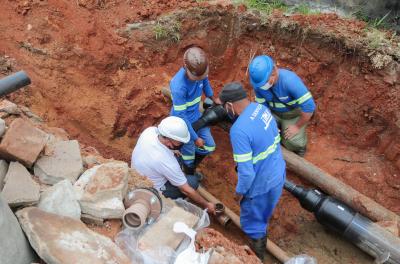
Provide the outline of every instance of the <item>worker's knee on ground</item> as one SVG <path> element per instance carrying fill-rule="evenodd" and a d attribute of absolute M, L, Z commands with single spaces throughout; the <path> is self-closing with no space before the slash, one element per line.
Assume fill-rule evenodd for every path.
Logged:
<path fill-rule="evenodd" d="M 288 150 L 293 151 L 297 151 L 305 148 L 307 144 L 307 137 L 306 133 L 304 129 L 301 129 L 298 134 L 289 139 L 285 139 L 283 134 L 282 137 L 282 143 Z"/>

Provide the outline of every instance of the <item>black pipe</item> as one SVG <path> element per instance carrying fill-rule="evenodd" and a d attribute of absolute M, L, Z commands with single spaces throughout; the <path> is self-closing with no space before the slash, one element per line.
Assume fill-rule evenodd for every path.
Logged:
<path fill-rule="evenodd" d="M 286 180 L 284 188 L 296 197 L 299 201 L 302 207 L 307 210 L 314 213 L 317 221 L 329 229 L 341 235 L 345 238 L 350 241 L 371 256 L 375 257 L 377 263 L 381 263 L 400 264 L 400 239 L 392 235 L 392 234 L 362 215 L 340 201 L 324 194 L 316 189 L 307 189 L 303 187 Z"/>
<path fill-rule="evenodd" d="M 212 126 L 224 121 L 229 121 L 227 112 L 226 111 L 222 105 L 212 104 L 212 103 L 211 99 L 206 98 L 203 105 L 204 109 L 205 109 L 202 115 L 197 121 L 192 123 L 192 126 L 195 131 L 207 126 Z"/>
<path fill-rule="evenodd" d="M 13 92 L 27 85 L 31 84 L 31 81 L 27 74 L 23 71 L 19 71 L 19 72 L 13 74 L 6 77 L 2 79 L 0 79 L 0 96 L 4 96 Z"/>

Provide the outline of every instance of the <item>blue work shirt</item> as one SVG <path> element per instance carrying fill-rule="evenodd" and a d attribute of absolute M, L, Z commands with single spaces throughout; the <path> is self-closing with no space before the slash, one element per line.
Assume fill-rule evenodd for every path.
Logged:
<path fill-rule="evenodd" d="M 272 188 L 281 183 L 284 179 L 286 165 L 282 155 L 280 144 L 280 136 L 277 124 L 269 109 L 263 105 L 256 103 L 250 103 L 240 115 L 231 128 L 230 135 L 234 159 L 237 164 L 238 174 L 238 182 L 236 188 L 237 193 L 251 198 L 255 196 L 267 193 Z"/>
<path fill-rule="evenodd" d="M 292 110 L 295 108 L 300 107 L 303 112 L 310 113 L 314 112 L 316 106 L 311 94 L 298 75 L 293 72 L 289 70 L 283 69 L 278 69 L 279 73 L 277 82 L 270 88 L 266 90 L 259 88 L 255 89 L 255 101 L 259 103 L 263 104 L 267 106 L 274 112 L 287 112 Z M 283 102 L 288 105 L 293 106 L 293 109 L 291 109 L 280 102 Z M 271 90 L 272 88 L 274 92 L 279 99 L 279 100 L 272 94 Z"/>
<path fill-rule="evenodd" d="M 213 91 L 210 85 L 208 78 L 198 81 L 191 81 L 186 75 L 186 70 L 182 67 L 170 81 L 170 85 L 172 100 L 173 105 L 171 111 L 171 115 L 179 117 L 185 120 L 189 130 L 191 136 L 191 140 L 197 140 L 198 136 L 192 127 L 192 123 L 198 120 L 201 116 L 199 109 L 199 104 L 201 101 L 201 97 L 204 92 L 207 97 L 213 97 Z"/>

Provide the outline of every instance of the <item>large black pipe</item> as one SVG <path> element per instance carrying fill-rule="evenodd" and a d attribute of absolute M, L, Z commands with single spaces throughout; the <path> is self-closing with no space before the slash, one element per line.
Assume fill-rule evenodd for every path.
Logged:
<path fill-rule="evenodd" d="M 369 219 L 363 216 L 342 202 L 324 194 L 316 189 L 308 189 L 297 185 L 287 180 L 285 183 L 284 188 L 296 197 L 303 208 L 314 213 L 317 221 L 329 229 L 341 235 L 367 253 L 375 258 L 377 263 L 381 263 L 400 264 L 400 239 L 396 237 L 389 232 L 373 222 Z"/>
<path fill-rule="evenodd" d="M 19 71 L 19 72 L 13 74 L 6 77 L 2 79 L 0 79 L 0 96 L 4 96 L 13 92 L 31 83 L 31 81 L 27 74 L 23 71 Z"/>
<path fill-rule="evenodd" d="M 207 126 L 212 126 L 225 121 L 229 121 L 228 115 L 226 111 L 222 105 L 213 104 L 213 103 L 210 98 L 206 98 L 203 105 L 204 111 L 202 115 L 196 122 L 192 123 L 192 126 L 195 131 Z"/>

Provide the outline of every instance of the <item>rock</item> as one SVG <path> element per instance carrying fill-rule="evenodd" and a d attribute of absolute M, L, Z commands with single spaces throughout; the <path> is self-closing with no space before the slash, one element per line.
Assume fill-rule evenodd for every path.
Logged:
<path fill-rule="evenodd" d="M 54 184 L 65 179 L 69 179 L 73 184 L 79 176 L 83 170 L 83 164 L 78 141 L 74 140 L 69 141 L 64 141 L 54 142 L 50 143 L 46 149 L 46 155 L 44 155 L 38 159 L 34 167 L 34 171 L 35 175 L 39 177 L 40 181 L 47 184 Z"/>
<path fill-rule="evenodd" d="M 85 171 L 74 185 L 76 191 L 78 195 L 78 199 L 81 205 L 82 213 L 88 214 L 92 216 L 104 219 L 111 218 L 121 218 L 125 209 L 122 202 L 123 198 L 126 194 L 128 186 L 128 179 L 129 171 L 127 163 L 123 162 L 109 162 L 94 167 Z"/>
<path fill-rule="evenodd" d="M 17 162 L 11 162 L 7 173 L 5 178 L 5 182 L 4 187 L 2 192 L 3 196 L 11 207 L 21 206 L 25 206 L 35 204 L 39 201 L 40 196 L 39 192 L 40 188 L 38 184 L 33 180 L 30 174 L 24 166 Z"/>
<path fill-rule="evenodd" d="M 48 138 L 47 134 L 40 130 L 36 128 L 29 122 L 19 118 L 12 122 L 3 139 L 0 145 L 0 155 L 7 160 L 18 161 L 30 168 L 36 160 L 46 143 Z"/>
<path fill-rule="evenodd" d="M 4 180 L 8 170 L 8 163 L 4 160 L 0 160 L 0 192 L 1 192 L 4 186 Z"/>
<path fill-rule="evenodd" d="M 28 107 L 24 106 L 20 106 L 20 108 L 25 115 L 30 118 L 31 121 L 35 123 L 42 123 L 43 121 L 43 119 L 36 115 L 37 114 L 32 113 L 30 109 Z"/>
<path fill-rule="evenodd" d="M 19 115 L 21 112 L 16 104 L 13 103 L 7 100 L 2 100 L 0 103 L 0 112 L 2 113 L 1 116 L 4 117 L 12 114 L 17 115 Z"/>
<path fill-rule="evenodd" d="M 1 138 L 4 134 L 6 130 L 6 124 L 4 120 L 0 118 L 0 136 Z"/>
<path fill-rule="evenodd" d="M 82 222 L 83 222 L 89 225 L 94 225 L 103 226 L 104 222 L 105 221 L 101 218 L 94 217 L 90 215 L 86 214 L 82 214 L 81 217 Z"/>
<path fill-rule="evenodd" d="M 36 255 L 24 235 L 16 217 L 15 216 L 0 193 L 0 232 L 1 236 L 0 243 L 0 259 L 2 264 L 24 264 L 31 263 L 37 261 Z"/>
<path fill-rule="evenodd" d="M 66 180 L 61 181 L 45 191 L 41 195 L 38 207 L 44 211 L 62 216 L 66 216 L 77 219 L 80 219 L 81 215 L 81 209 L 79 204 L 77 200 L 76 194 L 73 187 L 71 183 L 68 179 L 64 179 Z"/>
<path fill-rule="evenodd" d="M 17 212 L 17 216 L 20 222 L 21 226 L 28 238 L 32 246 L 44 262 L 51 264 L 73 264 L 96 263 L 107 263 L 130 264 L 130 260 L 125 256 L 121 249 L 114 244 L 110 239 L 95 232 L 86 227 L 81 221 L 71 218 L 48 213 L 34 207 L 29 207 Z"/>

